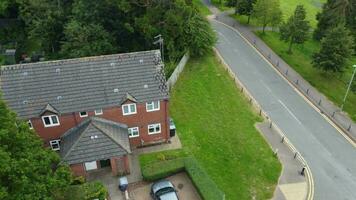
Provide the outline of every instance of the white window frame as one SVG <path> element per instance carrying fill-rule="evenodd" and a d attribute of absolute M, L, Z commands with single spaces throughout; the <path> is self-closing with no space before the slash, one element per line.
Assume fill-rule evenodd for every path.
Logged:
<path fill-rule="evenodd" d="M 32 120 L 28 120 L 28 125 L 30 129 L 33 129 L 33 125 L 31 121 Z"/>
<path fill-rule="evenodd" d="M 151 112 L 160 110 L 160 101 L 154 101 L 150 102 L 147 102 L 146 105 L 146 110 L 147 112 Z M 157 108 L 153 107 L 155 106 L 155 103 L 157 103 Z M 150 106 L 152 106 L 152 109 L 147 108 Z"/>
<path fill-rule="evenodd" d="M 98 110 L 94 110 L 95 115 L 102 115 L 103 114 L 103 110 L 101 109 L 96 109 Z"/>
<path fill-rule="evenodd" d="M 160 123 L 157 123 L 153 124 L 149 124 L 148 127 L 148 134 L 150 135 L 154 134 L 158 134 L 161 133 L 161 124 Z M 155 131 L 154 132 L 150 132 L 150 128 L 153 127 Z M 156 127 L 159 127 L 159 131 L 156 131 Z"/>
<path fill-rule="evenodd" d="M 50 145 L 52 150 L 56 151 L 60 150 L 60 141 L 58 138 L 57 140 L 53 140 L 49 141 Z M 58 145 L 58 148 L 53 148 L 53 145 Z"/>
<path fill-rule="evenodd" d="M 88 112 L 86 111 L 82 111 L 78 113 L 80 114 L 79 115 L 81 118 L 88 117 Z M 82 113 L 86 112 L 85 113 L 87 114 L 82 115 Z"/>
<path fill-rule="evenodd" d="M 59 126 L 60 124 L 59 117 L 56 115 L 44 115 L 46 116 L 42 116 L 42 121 L 45 127 L 50 127 Z M 48 117 L 50 122 L 50 124 L 48 125 L 46 124 L 44 118 L 47 117 Z M 55 116 L 57 119 L 57 123 L 53 123 L 52 117 Z"/>
<path fill-rule="evenodd" d="M 132 104 L 126 104 L 122 105 L 122 111 L 123 115 L 129 115 L 136 114 L 137 112 L 137 108 L 135 103 L 130 103 Z M 128 113 L 125 113 L 124 109 L 125 111 L 124 107 L 127 107 L 128 109 Z M 131 106 L 134 105 L 134 111 L 131 110 Z"/>
<path fill-rule="evenodd" d="M 130 127 L 132 128 L 128 128 L 129 139 L 130 138 L 140 137 L 139 136 L 139 127 Z M 132 131 L 136 129 L 137 131 L 137 135 L 132 135 Z M 131 130 L 131 134 L 130 132 Z"/>

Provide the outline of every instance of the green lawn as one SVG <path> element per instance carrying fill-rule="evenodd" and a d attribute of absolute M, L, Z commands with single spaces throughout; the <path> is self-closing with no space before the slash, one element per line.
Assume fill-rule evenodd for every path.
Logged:
<path fill-rule="evenodd" d="M 211 0 L 211 3 L 218 8 L 220 9 L 218 10 L 225 11 L 233 8 L 230 7 L 227 7 L 225 3 L 227 1 L 225 0 Z"/>
<path fill-rule="evenodd" d="M 264 35 L 257 31 L 257 35 L 264 40 L 269 47 L 270 47 L 280 56 L 292 67 L 312 85 L 325 95 L 332 101 L 340 106 L 346 90 L 348 82 L 350 79 L 352 74 L 352 70 L 351 66 L 356 63 L 356 59 L 355 57 L 349 61 L 347 65 L 348 67 L 346 72 L 342 74 L 325 73 L 313 67 L 311 63 L 313 53 L 319 51 L 319 43 L 315 41 L 308 41 L 303 45 L 298 45 L 294 46 L 293 50 L 293 54 L 289 54 L 286 52 L 288 48 L 288 44 L 279 40 L 279 34 L 274 32 L 268 32 Z M 344 107 L 344 110 L 349 113 L 350 117 L 356 122 L 356 94 L 351 92 L 350 92 L 346 103 Z"/>
<path fill-rule="evenodd" d="M 296 7 L 296 6 L 301 4 L 305 7 L 307 14 L 307 20 L 311 22 L 310 23 L 312 27 L 316 27 L 317 24 L 316 15 L 321 9 L 324 2 L 325 4 L 326 0 L 280 0 L 280 6 L 283 13 L 283 19 L 286 20 L 290 17 L 293 13 Z M 247 16 L 233 15 L 231 16 L 233 17 L 243 24 L 247 24 Z M 250 25 L 255 26 L 257 26 L 257 22 L 253 19 L 251 19 L 250 24 Z"/>
<path fill-rule="evenodd" d="M 188 153 L 196 158 L 199 163 L 219 187 L 226 195 L 226 199 L 271 199 L 281 171 L 281 166 L 278 160 L 274 156 L 269 146 L 254 126 L 256 122 L 263 120 L 257 115 L 253 113 L 247 99 L 243 97 L 228 74 L 218 62 L 213 54 L 196 59 L 191 59 L 185 68 L 171 94 L 170 107 L 171 115 L 175 121 L 180 139 L 183 145 L 183 151 L 171 153 L 167 156 L 179 156 Z M 168 157 L 159 153 L 145 158 L 140 158 L 141 162 L 147 163 L 155 159 L 161 159 Z"/>
<path fill-rule="evenodd" d="M 194 0 L 192 1 L 194 5 L 198 8 L 199 12 L 203 15 L 206 16 L 211 14 L 210 10 L 203 4 L 201 0 Z"/>

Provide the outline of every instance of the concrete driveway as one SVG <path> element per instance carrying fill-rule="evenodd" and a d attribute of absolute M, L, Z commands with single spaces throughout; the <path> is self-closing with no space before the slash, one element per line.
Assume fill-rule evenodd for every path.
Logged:
<path fill-rule="evenodd" d="M 180 200 L 201 200 L 201 199 L 196 189 L 190 179 L 186 173 L 181 173 L 174 175 L 167 178 L 166 179 L 171 181 L 176 188 L 178 192 L 178 196 Z M 153 183 L 145 183 L 147 184 L 142 184 L 134 186 L 133 188 L 129 189 L 130 197 L 131 200 L 148 200 L 152 199 L 150 195 L 150 188 L 152 184 Z"/>

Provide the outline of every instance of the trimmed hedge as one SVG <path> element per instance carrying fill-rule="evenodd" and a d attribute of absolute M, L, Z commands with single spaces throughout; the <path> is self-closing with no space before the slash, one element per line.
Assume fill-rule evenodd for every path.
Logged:
<path fill-rule="evenodd" d="M 178 158 L 176 159 L 163 161 L 152 163 L 147 165 L 142 168 L 142 173 L 143 179 L 149 181 L 153 181 L 164 178 L 173 174 L 184 171 L 185 166 L 184 163 L 185 158 Z"/>
<path fill-rule="evenodd" d="M 202 199 L 207 200 L 221 200 L 225 199 L 225 195 L 217 186 L 214 181 L 211 180 L 208 175 L 199 165 L 195 159 L 191 158 L 186 158 L 185 161 L 185 169 L 190 178 L 197 189 Z"/>
<path fill-rule="evenodd" d="M 184 171 L 186 171 L 188 175 L 197 189 L 202 199 L 207 200 L 221 200 L 225 199 L 225 195 L 209 177 L 206 172 L 202 169 L 194 158 L 190 157 L 180 158 L 152 163 L 142 167 L 142 173 L 144 180 L 151 181 L 159 180 L 171 175 Z"/>

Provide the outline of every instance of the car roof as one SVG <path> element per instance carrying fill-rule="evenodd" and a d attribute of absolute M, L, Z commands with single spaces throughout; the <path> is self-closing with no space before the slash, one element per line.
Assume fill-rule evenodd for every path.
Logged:
<path fill-rule="evenodd" d="M 177 194 L 176 193 L 172 191 L 173 192 L 166 193 L 162 195 L 158 198 L 160 198 L 160 200 L 178 200 Z"/>
<path fill-rule="evenodd" d="M 157 182 L 152 185 L 152 191 L 155 193 L 159 190 L 163 188 L 168 188 L 166 187 L 174 188 L 173 184 L 169 181 L 167 180 L 163 180 L 158 182 Z"/>

